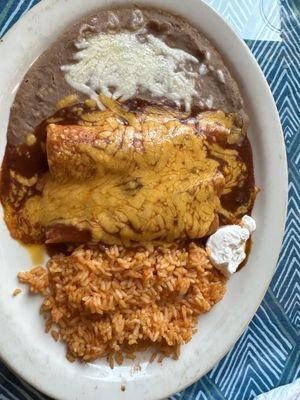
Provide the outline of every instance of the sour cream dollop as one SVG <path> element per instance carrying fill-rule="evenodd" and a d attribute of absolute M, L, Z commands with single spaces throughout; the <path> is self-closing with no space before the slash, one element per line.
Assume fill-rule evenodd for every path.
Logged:
<path fill-rule="evenodd" d="M 220 270 L 224 275 L 229 276 L 234 273 L 242 262 L 246 257 L 245 248 L 247 240 L 250 238 L 251 233 L 255 231 L 256 227 L 255 220 L 246 214 L 242 219 L 240 225 L 227 225 L 220 228 L 212 235 L 207 239 L 206 250 L 210 259 L 214 266 Z"/>

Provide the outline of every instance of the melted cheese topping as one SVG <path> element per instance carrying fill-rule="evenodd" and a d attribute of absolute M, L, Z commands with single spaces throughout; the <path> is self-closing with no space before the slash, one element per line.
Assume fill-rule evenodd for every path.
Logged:
<path fill-rule="evenodd" d="M 140 36 L 141 32 L 130 33 L 124 32 L 115 34 L 101 34 L 80 40 L 76 45 L 79 50 L 74 57 L 78 62 L 71 65 L 63 66 L 62 69 L 65 73 L 65 79 L 74 89 L 84 93 L 97 101 L 98 105 L 103 108 L 98 97 L 99 92 L 109 97 L 123 101 L 135 96 L 138 89 L 142 91 L 149 91 L 155 96 L 164 97 L 178 104 L 184 103 L 186 110 L 189 111 L 193 97 L 199 97 L 195 88 L 196 80 L 199 76 L 199 63 L 196 58 L 182 50 L 169 47 L 160 39 L 150 34 Z M 195 64 L 195 72 L 191 72 L 191 63 Z M 113 86 L 114 92 L 110 92 Z"/>

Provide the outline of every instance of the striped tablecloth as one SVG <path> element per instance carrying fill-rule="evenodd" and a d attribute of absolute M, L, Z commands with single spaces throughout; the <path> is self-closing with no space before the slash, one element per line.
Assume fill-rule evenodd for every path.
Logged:
<path fill-rule="evenodd" d="M 172 396 L 171 400 L 249 400 L 276 387 L 295 381 L 300 375 L 300 340 L 299 336 L 300 318 L 300 231 L 299 223 L 300 187 L 300 134 L 299 130 L 300 109 L 300 0 L 205 0 L 208 4 L 217 9 L 228 21 L 239 35 L 244 39 L 259 63 L 269 83 L 277 105 L 283 127 L 289 168 L 289 194 L 288 211 L 285 236 L 276 272 L 266 295 L 258 311 L 244 333 L 230 352 L 209 373 L 196 383 L 182 392 Z M 18 400 L 45 399 L 45 397 L 20 380 L 0 362 L 0 400 Z M 0 0 L 0 37 L 26 12 L 39 1 L 35 0 Z M 300 394 L 293 397 L 289 400 L 300 399 Z"/>

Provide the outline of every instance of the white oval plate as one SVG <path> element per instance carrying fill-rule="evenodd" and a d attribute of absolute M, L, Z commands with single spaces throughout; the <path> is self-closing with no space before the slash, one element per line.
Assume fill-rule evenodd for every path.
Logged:
<path fill-rule="evenodd" d="M 16 274 L 20 270 L 29 268 L 31 263 L 27 252 L 11 239 L 2 218 L 0 222 L 1 241 L 0 246 L 0 291 L 1 295 L 0 310 L 0 353 L 2 358 L 14 371 L 31 384 L 52 397 L 63 400 L 133 399 L 150 400 L 164 398 L 194 382 L 214 366 L 236 341 L 256 311 L 270 282 L 276 263 L 283 234 L 287 200 L 287 173 L 284 143 L 279 119 L 273 99 L 265 79 L 255 60 L 246 46 L 218 14 L 199 0 L 134 0 L 134 4 L 156 6 L 184 16 L 196 27 L 209 37 L 226 59 L 243 92 L 251 122 L 249 135 L 253 148 L 256 182 L 262 190 L 256 201 L 254 213 L 258 226 L 254 236 L 254 244 L 247 266 L 230 280 L 225 298 L 209 313 L 201 317 L 199 330 L 190 343 L 184 346 L 179 361 L 167 359 L 161 364 L 155 363 L 149 364 L 146 358 L 140 361 L 140 370 L 128 362 L 111 370 L 103 360 L 93 364 L 69 363 L 65 358 L 65 346 L 54 342 L 51 336 L 43 333 L 43 322 L 38 312 L 41 299 L 23 294 L 13 299 L 11 294 L 18 285 Z M 69 24 L 100 8 L 117 5 L 110 0 L 44 0 L 36 6 L 9 31 L 0 45 L 0 108 L 1 112 L 0 127 L 0 149 L 3 156 L 6 141 L 6 131 L 10 107 L 18 84 L 32 63 Z M 121 385 L 125 385 L 126 390 L 121 392 Z M 117 4 L 129 3 L 124 0 Z"/>

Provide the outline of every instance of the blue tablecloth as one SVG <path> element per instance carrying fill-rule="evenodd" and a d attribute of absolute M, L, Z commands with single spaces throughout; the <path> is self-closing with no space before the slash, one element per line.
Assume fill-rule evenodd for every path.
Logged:
<path fill-rule="evenodd" d="M 285 236 L 276 272 L 261 306 L 246 330 L 234 347 L 209 373 L 189 388 L 171 397 L 174 400 L 249 400 L 276 387 L 292 382 L 300 376 L 300 344 L 299 340 L 300 314 L 300 231 L 299 223 L 300 187 L 300 143 L 299 130 L 300 110 L 300 0 L 205 0 L 209 4 L 215 8 L 226 18 L 236 31 L 246 42 L 259 63 L 267 79 L 275 98 L 284 131 L 289 171 L 289 201 Z M 14 376 L 15 375 L 0 363 L 0 399 L 20 400 L 45 399 L 45 397 Z M 0 0 L 0 37 L 26 12 L 39 0 Z"/>

